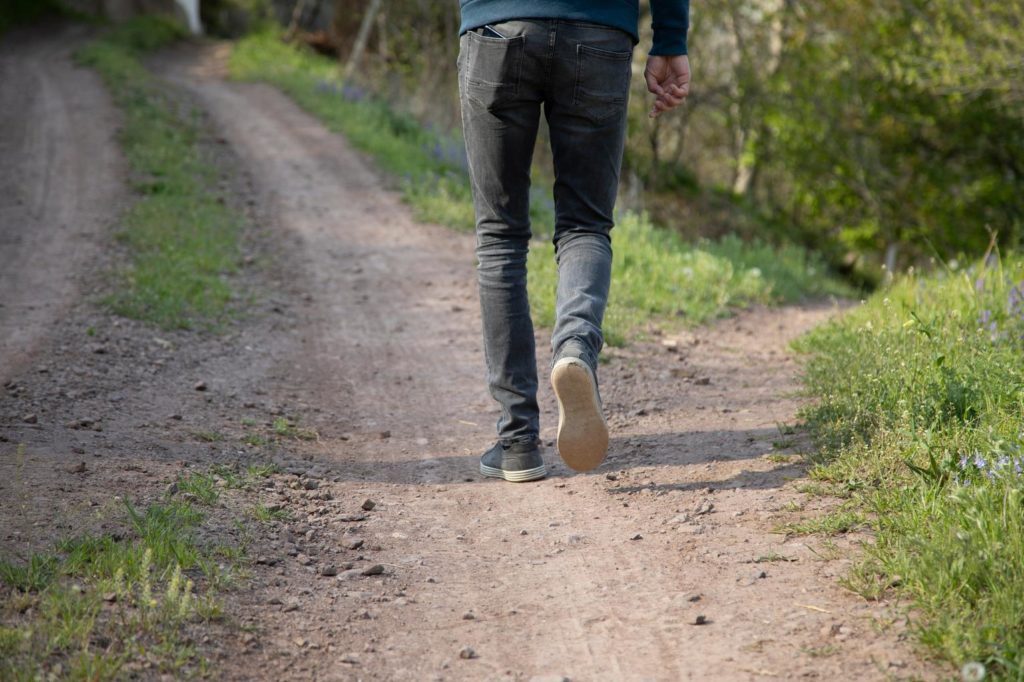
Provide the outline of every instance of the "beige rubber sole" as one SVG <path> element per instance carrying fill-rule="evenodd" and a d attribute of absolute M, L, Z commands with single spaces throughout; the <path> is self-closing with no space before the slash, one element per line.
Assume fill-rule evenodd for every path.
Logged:
<path fill-rule="evenodd" d="M 556 363 L 551 372 L 551 383 L 559 404 L 559 422 L 557 436 L 557 450 L 567 465 L 574 470 L 581 472 L 592 470 L 603 462 L 607 452 L 609 440 L 608 428 L 602 413 L 595 380 L 592 372 L 585 362 L 576 358 L 563 358 Z"/>
<path fill-rule="evenodd" d="M 499 468 L 490 467 L 480 463 L 480 472 L 484 477 L 500 478 L 510 482 L 528 482 L 542 479 L 546 477 L 547 473 L 546 465 L 542 465 L 533 469 L 507 472 Z"/>

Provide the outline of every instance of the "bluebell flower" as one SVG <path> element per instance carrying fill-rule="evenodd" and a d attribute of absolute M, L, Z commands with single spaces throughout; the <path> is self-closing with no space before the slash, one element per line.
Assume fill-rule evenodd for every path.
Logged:
<path fill-rule="evenodd" d="M 970 460 L 969 456 L 966 454 L 962 454 L 959 460 L 959 468 L 962 470 L 966 470 Z"/>
<path fill-rule="evenodd" d="M 987 461 L 977 451 L 974 455 L 973 462 L 976 468 L 980 470 L 984 470 L 987 465 Z"/>
<path fill-rule="evenodd" d="M 977 293 L 983 292 L 985 287 L 985 278 L 978 278 L 975 282 L 974 286 Z"/>

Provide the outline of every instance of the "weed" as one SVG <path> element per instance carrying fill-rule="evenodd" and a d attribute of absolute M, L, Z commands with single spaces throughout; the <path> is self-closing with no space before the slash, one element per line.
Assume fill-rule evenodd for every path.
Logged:
<path fill-rule="evenodd" d="M 25 592 L 38 592 L 48 586 L 55 576 L 57 564 L 56 560 L 52 557 L 44 555 L 32 555 L 25 565 L 20 565 L 0 559 L 0 581 L 15 589 Z"/>
<path fill-rule="evenodd" d="M 795 535 L 823 534 L 828 535 L 839 535 L 863 526 L 866 522 L 865 518 L 861 513 L 853 511 L 834 511 L 820 517 L 781 526 L 779 530 L 788 534 Z"/>
<path fill-rule="evenodd" d="M 203 442 L 211 443 L 223 441 L 225 438 L 223 434 L 218 432 L 204 431 L 193 432 L 194 437 Z"/>
<path fill-rule="evenodd" d="M 794 345 L 809 354 L 805 378 L 809 392 L 818 399 L 805 416 L 824 453 L 810 477 L 828 488 L 857 491 L 851 498 L 872 520 L 876 541 L 844 580 L 848 588 L 872 599 L 894 589 L 912 601 L 916 632 L 923 643 L 958 666 L 970 662 L 983 663 L 992 679 L 1020 679 L 1024 673 L 1024 632 L 1019 625 L 1024 606 L 1024 438 L 1019 417 L 1024 406 L 1024 258 L 991 254 L 964 270 L 951 267 L 927 277 L 908 275 L 858 308 L 806 336 Z"/>
<path fill-rule="evenodd" d="M 776 552 L 769 552 L 768 554 L 760 556 L 754 560 L 754 563 L 792 562 L 798 561 L 797 559 L 785 556 Z"/>
<path fill-rule="evenodd" d="M 218 501 L 219 497 L 219 493 L 217 489 L 215 477 L 209 473 L 195 473 L 185 476 L 179 476 L 176 482 L 176 486 L 179 493 L 191 495 L 201 504 L 212 505 Z"/>
<path fill-rule="evenodd" d="M 131 264 L 118 274 L 119 288 L 106 301 L 117 314 L 150 321 L 167 328 L 211 327 L 226 316 L 232 293 L 225 277 L 236 270 L 240 220 L 209 188 L 215 186 L 216 170 L 202 159 L 195 123 L 181 116 L 139 61 L 140 53 L 164 45 L 181 35 L 181 28 L 153 16 L 119 26 L 110 36 L 84 47 L 77 55 L 80 61 L 99 71 L 126 117 L 120 137 L 127 158 L 138 179 L 135 186 L 141 196 L 126 212 L 118 238 L 131 253 Z"/>
<path fill-rule="evenodd" d="M 291 515 L 289 511 L 282 508 L 263 505 L 260 504 L 253 507 L 252 512 L 253 518 L 263 523 L 271 523 L 279 521 L 287 521 L 291 519 Z"/>

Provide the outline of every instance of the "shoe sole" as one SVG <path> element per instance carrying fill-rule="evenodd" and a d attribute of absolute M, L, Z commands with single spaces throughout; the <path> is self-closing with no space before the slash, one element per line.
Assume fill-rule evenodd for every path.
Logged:
<path fill-rule="evenodd" d="M 480 472 L 484 477 L 501 478 L 510 482 L 526 482 L 540 479 L 545 477 L 547 473 L 546 465 L 542 465 L 538 467 L 530 469 L 506 472 L 502 469 L 487 466 L 481 463 L 480 466 Z"/>
<path fill-rule="evenodd" d="M 576 358 L 563 358 L 556 363 L 551 372 L 551 384 L 559 404 L 559 422 L 557 436 L 557 450 L 567 465 L 575 471 L 582 472 L 594 469 L 604 461 L 608 449 L 609 433 L 601 408 L 593 372 L 585 362 Z"/>

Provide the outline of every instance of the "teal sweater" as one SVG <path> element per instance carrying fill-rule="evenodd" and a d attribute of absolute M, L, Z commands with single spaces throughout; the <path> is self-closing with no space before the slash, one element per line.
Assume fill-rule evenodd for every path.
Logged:
<path fill-rule="evenodd" d="M 618 28 L 630 34 L 638 41 L 639 0 L 460 0 L 462 21 L 460 33 L 486 25 L 510 20 L 536 18 L 565 19 L 590 22 Z M 681 55 L 687 53 L 688 8 L 690 0 L 650 0 L 654 31 L 652 55 Z"/>

